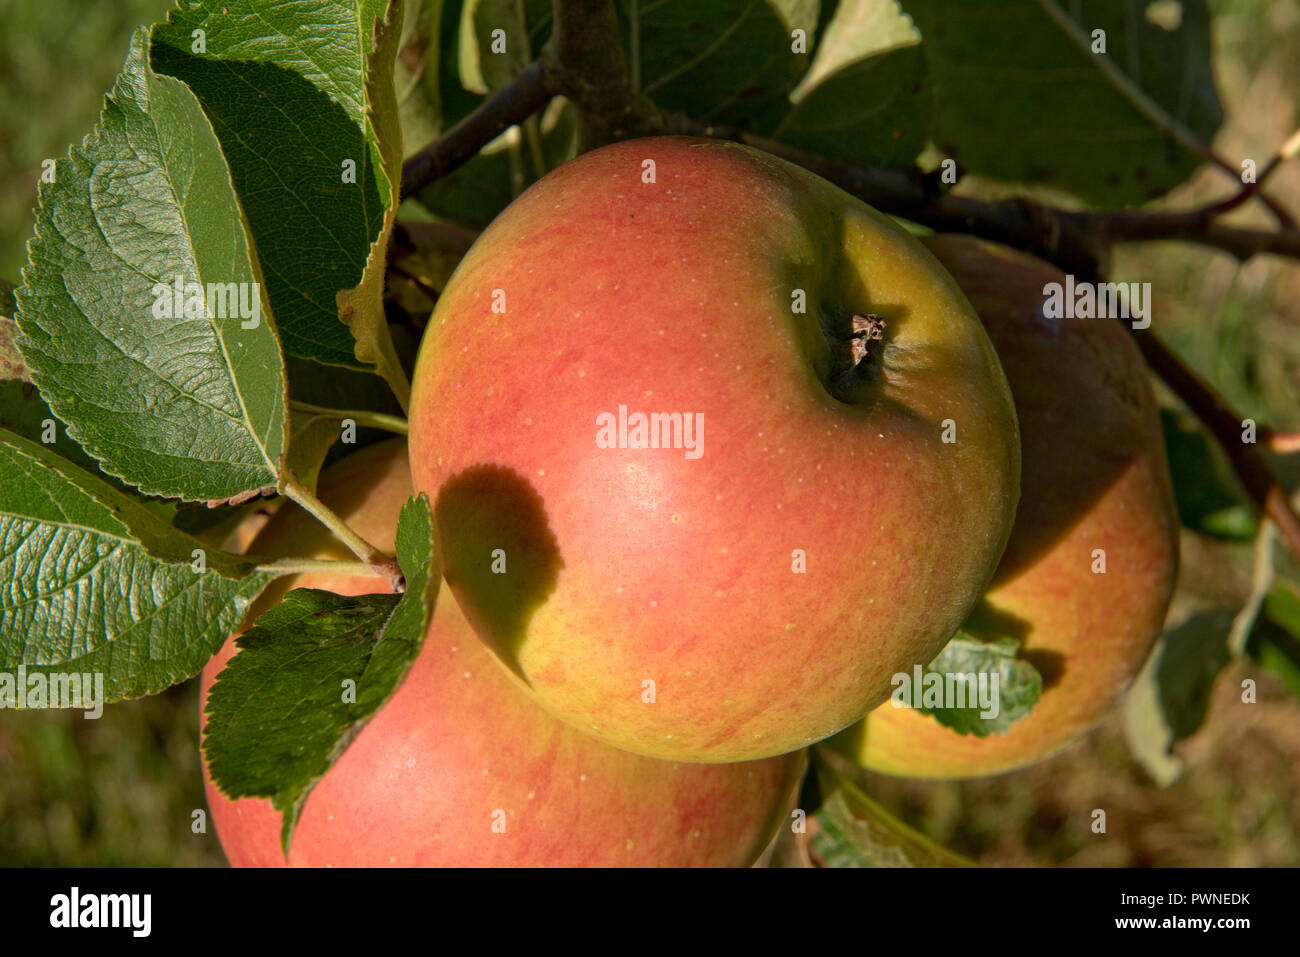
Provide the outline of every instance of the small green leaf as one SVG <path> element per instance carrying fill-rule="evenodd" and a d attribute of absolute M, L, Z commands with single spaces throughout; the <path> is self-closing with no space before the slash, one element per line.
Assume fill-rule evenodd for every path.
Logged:
<path fill-rule="evenodd" d="M 109 701 L 155 693 L 197 673 L 243 619 L 249 604 L 271 578 L 247 562 L 224 553 L 201 551 L 202 569 L 198 571 L 195 550 L 204 547 L 101 479 L 65 461 L 45 447 L 10 432 L 0 431 L 0 541 L 5 542 L 0 575 L 8 584 L 0 595 L 0 669 L 11 673 L 21 664 L 30 672 L 102 672 Z"/>
<path fill-rule="evenodd" d="M 1256 622 L 1247 646 L 1249 652 L 1261 665 L 1281 678 L 1293 695 L 1300 698 L 1300 593 L 1294 583 L 1284 582 L 1275 585 L 1265 600 L 1263 616 Z"/>
<path fill-rule="evenodd" d="M 67 435 L 66 427 L 52 412 L 34 384 L 20 380 L 0 381 L 0 427 L 35 442 L 39 442 L 55 454 L 90 472 L 99 472 L 98 462 L 87 455 L 82 448 Z"/>
<path fill-rule="evenodd" d="M 147 34 L 141 29 L 94 132 L 59 163 L 58 182 L 41 184 L 37 225 L 18 298 L 22 353 L 36 385 L 74 439 L 110 473 L 147 493 L 190 500 L 223 500 L 278 483 L 284 436 L 285 380 L 280 352 L 259 273 L 219 144 L 198 102 L 183 82 L 153 72 L 147 58 Z M 179 281 L 186 301 L 180 315 L 174 315 L 175 299 L 166 289 Z"/>
<path fill-rule="evenodd" d="M 440 580 L 432 542 L 432 519 L 427 496 L 419 495 L 403 507 L 397 531 L 397 555 L 405 576 L 405 594 L 345 597 L 314 589 L 297 589 L 263 615 L 238 641 L 239 652 L 221 673 L 209 694 L 204 748 L 215 782 L 230 797 L 267 797 L 284 814 L 281 838 L 286 857 L 298 817 L 312 790 L 365 725 L 400 686 L 422 646 Z"/>
<path fill-rule="evenodd" d="M 404 143 L 407 149 L 418 148 L 435 139 L 444 129 L 440 71 L 441 63 L 441 25 L 444 6 L 443 0 L 412 0 L 407 6 L 401 43 L 395 69 L 395 83 Z"/>
<path fill-rule="evenodd" d="M 793 106 L 772 133 L 774 138 L 807 150 L 851 162 L 900 168 L 910 166 L 927 143 L 930 102 L 927 67 L 920 45 L 920 35 L 895 0 L 843 0 L 817 45 L 811 67 L 790 96 Z"/>
<path fill-rule="evenodd" d="M 1172 745 L 1178 740 L 1191 736 L 1203 722 L 1214 680 L 1230 659 L 1227 639 L 1237 613 L 1224 609 L 1195 615 L 1162 635 L 1124 700 L 1124 717 L 1126 738 L 1135 757 L 1161 786 L 1168 786 L 1181 775 L 1182 761 L 1171 753 Z"/>
<path fill-rule="evenodd" d="M 1257 534 L 1258 524 L 1254 510 L 1240 488 L 1222 451 L 1212 443 L 1200 425 L 1190 415 L 1161 409 L 1161 420 L 1165 446 L 1174 485 L 1175 497 L 1181 524 L 1202 534 L 1234 540 L 1249 540 Z"/>
<path fill-rule="evenodd" d="M 896 818 L 868 796 L 865 787 L 865 774 L 838 754 L 816 745 L 813 749 L 818 784 L 822 794 L 827 795 L 814 817 L 818 827 L 811 840 L 811 849 L 827 867 L 972 867 L 974 863 L 943 848 Z"/>
<path fill-rule="evenodd" d="M 810 65 L 820 5 L 814 0 L 717 0 L 707 3 L 678 3 L 643 0 L 636 7 L 639 30 L 633 35 L 630 3 L 618 5 L 624 24 L 624 48 L 639 47 L 640 89 L 660 106 L 690 115 L 699 120 L 741 127 L 765 135 L 789 112 L 789 94 Z M 793 30 L 803 30 L 807 40 L 807 52 L 794 52 Z"/>
<path fill-rule="evenodd" d="M 394 83 L 394 71 L 401 28 L 401 0 L 391 0 L 386 17 L 375 24 L 373 43 L 367 63 L 365 91 L 367 127 L 377 146 L 381 162 L 377 175 L 384 216 L 379 232 L 372 245 L 359 283 L 353 288 L 340 290 L 336 296 L 339 318 L 350 328 L 355 339 L 355 356 L 364 365 L 373 367 L 387 381 L 404 410 L 409 403 L 410 385 L 395 349 L 389 330 L 383 304 L 388 246 L 399 203 L 402 160 L 402 133 Z"/>
<path fill-rule="evenodd" d="M 1005 733 L 1015 721 L 1029 713 L 1042 694 L 1042 677 L 1030 662 L 1017 658 L 1018 642 L 1010 638 L 982 641 L 965 632 L 958 632 L 931 663 L 923 669 L 920 688 L 913 688 L 914 681 L 910 677 L 907 687 L 897 692 L 903 699 L 959 734 L 970 734 L 977 737 Z M 982 684 L 995 712 L 985 716 L 986 706 L 980 702 Z M 935 690 L 939 701 L 952 701 L 953 705 L 925 706 Z M 964 706 L 956 706 L 963 696 Z"/>
<path fill-rule="evenodd" d="M 518 0 L 466 0 L 462 10 L 458 40 L 460 79 L 466 90 L 484 95 L 507 84 L 527 66 L 529 59 L 527 32 L 522 5 Z"/>
<path fill-rule="evenodd" d="M 314 493 L 319 475 L 327 455 L 340 436 L 340 419 L 335 416 L 295 410 L 291 412 L 291 432 L 288 462 L 288 469 L 305 487 Z"/>

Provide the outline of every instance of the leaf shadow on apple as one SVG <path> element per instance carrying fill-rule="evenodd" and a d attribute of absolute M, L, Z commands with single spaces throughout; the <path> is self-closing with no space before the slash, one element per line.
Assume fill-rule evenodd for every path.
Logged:
<path fill-rule="evenodd" d="M 498 465 L 475 465 L 452 476 L 440 488 L 434 508 L 435 525 L 444 560 L 444 578 L 474 629 L 516 675 L 526 680 L 518 655 L 532 617 L 552 594 L 564 564 L 541 497 L 529 481 L 517 471 Z"/>
<path fill-rule="evenodd" d="M 1064 675 L 1066 668 L 1066 657 L 1057 651 L 1039 648 L 1025 648 L 1024 644 L 1034 628 L 1032 622 L 1009 611 L 996 607 L 985 596 L 979 602 L 963 624 L 961 630 L 976 638 L 990 642 L 1004 638 L 1014 638 L 1020 646 L 1017 656 L 1033 665 L 1042 678 L 1042 689 L 1044 693 L 1059 683 Z"/>

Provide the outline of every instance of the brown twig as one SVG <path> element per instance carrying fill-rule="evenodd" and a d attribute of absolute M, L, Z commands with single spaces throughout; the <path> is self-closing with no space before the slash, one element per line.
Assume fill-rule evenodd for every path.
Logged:
<path fill-rule="evenodd" d="M 444 134 L 403 162 L 401 196 L 412 196 L 425 186 L 456 169 L 509 127 L 519 124 L 546 106 L 556 91 L 545 62 L 538 61 L 531 64 L 510 83 L 494 93 L 476 109 Z"/>
<path fill-rule="evenodd" d="M 1260 445 L 1243 442 L 1243 420 L 1214 389 L 1189 368 L 1149 330 L 1131 330 L 1148 364 L 1156 373 L 1202 422 L 1226 454 L 1239 481 L 1260 510 L 1274 522 L 1291 552 L 1300 558 L 1300 519 L 1290 505 L 1284 491 Z"/>
<path fill-rule="evenodd" d="M 1300 259 L 1300 232 L 1260 230 L 1228 226 L 1216 221 L 1210 208 L 1181 212 L 1155 212 L 1120 210 L 1065 210 L 1022 198 L 984 201 L 937 191 L 934 179 L 914 170 L 897 170 L 862 167 L 818 156 L 728 127 L 702 123 L 680 115 L 664 113 L 659 118 L 659 131 L 726 139 L 746 143 L 810 169 L 878 209 L 907 218 L 940 231 L 970 233 L 1033 253 L 1075 274 L 1105 274 L 1112 243 L 1130 241 L 1177 240 L 1219 249 L 1243 260 L 1265 253 Z"/>
<path fill-rule="evenodd" d="M 1244 185 L 1234 196 L 1208 207 L 1208 211 L 1215 215 L 1223 215 L 1239 207 L 1261 190 L 1265 182 L 1282 163 L 1300 153 L 1300 130 L 1297 130 L 1286 140 L 1276 153 L 1259 173 L 1255 181 Z"/>

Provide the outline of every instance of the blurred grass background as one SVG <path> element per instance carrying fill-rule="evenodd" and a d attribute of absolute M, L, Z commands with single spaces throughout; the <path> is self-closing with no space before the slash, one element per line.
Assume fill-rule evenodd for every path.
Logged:
<path fill-rule="evenodd" d="M 1031 769 L 985 781 L 931 784 L 872 776 L 873 796 L 887 808 L 953 849 L 987 864 L 1135 866 L 1300 865 L 1300 707 L 1278 682 L 1239 662 L 1218 677 L 1204 728 L 1176 749 L 1187 765 L 1182 779 L 1169 788 L 1156 788 L 1128 753 L 1118 712 L 1080 745 Z M 221 865 L 224 861 L 214 834 L 192 832 L 194 813 L 205 808 L 197 748 L 197 687 L 193 681 L 154 698 L 110 706 L 96 722 L 70 712 L 0 712 L 0 865 Z M 58 156 L 91 129 L 136 27 L 163 17 L 170 0 L 0 0 L 0 259 L 0 278 L 17 281 L 31 227 L 30 212 L 42 159 Z M 1152 282 L 1157 292 L 1156 329 L 1180 354 L 1247 414 L 1283 429 L 1300 430 L 1300 267 L 1262 259 L 1243 268 L 1224 255 L 1165 243 L 1119 250 L 1114 278 Z M 1300 5 L 1290 0 L 1214 0 L 1217 79 L 1228 118 L 1214 146 L 1232 161 L 1251 156 L 1260 165 L 1300 121 Z M 1185 532 L 1178 610 L 1239 603 L 1249 590 L 1250 546 L 1216 542 Z M 1233 182 L 1217 171 L 1204 170 L 1170 197 L 1171 205 L 1190 206 L 1228 194 Z M 1269 191 L 1300 212 L 1300 162 L 1278 171 Z M 1236 688 L 1246 674 L 1259 679 L 1259 704 L 1241 705 Z M 1107 810 L 1108 834 L 1090 832 L 1092 809 Z M 1251 207 L 1236 214 L 1240 221 L 1269 226 L 1268 216 Z"/>
<path fill-rule="evenodd" d="M 215 833 L 192 833 L 192 813 L 206 809 L 199 764 L 197 682 L 191 682 L 155 697 L 108 706 L 99 720 L 86 720 L 79 712 L 0 712 L 0 865 L 59 866 L 180 866 L 225 864 Z M 43 159 L 59 157 L 91 130 L 127 52 L 132 30 L 165 17 L 172 0 L 0 0 L 0 184 L 0 278 L 17 283 L 32 225 L 31 211 Z"/>

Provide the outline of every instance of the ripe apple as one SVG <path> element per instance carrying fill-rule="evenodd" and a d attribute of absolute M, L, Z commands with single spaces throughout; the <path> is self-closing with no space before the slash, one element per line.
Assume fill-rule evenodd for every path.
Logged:
<path fill-rule="evenodd" d="M 660 762 L 613 749 L 555 720 L 517 690 L 473 634 L 453 599 L 442 597 L 423 648 L 401 688 L 361 732 L 309 796 L 291 846 L 290 861 L 294 866 L 443 865 L 747 865 L 754 862 L 783 820 L 804 765 L 803 754 L 750 763 L 707 766 Z M 324 472 L 318 494 L 368 540 L 391 548 L 399 510 L 412 492 L 405 443 L 399 440 L 365 449 Z M 204 770 L 213 822 L 229 861 L 236 866 L 284 866 L 279 840 L 280 816 L 264 799 L 228 799 L 216 789 Z M 287 506 L 263 529 L 250 551 L 271 556 L 350 557 L 320 525 L 297 506 Z M 388 582 L 375 578 L 306 573 L 259 600 L 254 616 L 278 600 L 289 587 L 318 587 L 349 595 L 388 590 Z M 235 648 L 232 638 L 202 673 L 202 700 Z"/>
<path fill-rule="evenodd" d="M 1163 624 L 1177 569 L 1178 525 L 1156 403 L 1140 353 L 1127 332 L 1111 319 L 1048 319 L 1043 315 L 1044 286 L 1066 279 L 1057 269 L 1030 256 L 965 237 L 940 235 L 926 243 L 970 297 L 996 347 L 1012 389 L 1021 430 L 1023 462 L 1020 503 L 1011 538 L 992 587 L 967 628 L 979 638 L 1017 637 L 1023 653 L 1044 675 L 1044 691 L 1031 713 L 1015 722 L 1005 734 L 979 738 L 955 733 L 924 714 L 887 702 L 830 743 L 871 770 L 924 779 L 970 777 L 1012 770 L 1045 758 L 1079 738 L 1107 712 L 1139 670 Z M 1099 573 L 1097 549 L 1104 551 L 1105 573 Z"/>
<path fill-rule="evenodd" d="M 963 294 L 930 254 L 893 222 L 809 172 L 737 143 L 655 137 L 607 146 L 556 169 L 525 192 L 483 233 L 449 280 L 426 330 L 414 377 L 410 424 L 413 482 L 432 499 L 450 588 L 479 636 L 543 707 L 586 732 L 626 750 L 677 761 L 739 761 L 792 751 L 854 723 L 889 694 L 891 674 L 931 660 L 982 595 L 1005 545 L 1018 495 L 1019 449 L 1013 405 L 994 351 Z"/>

